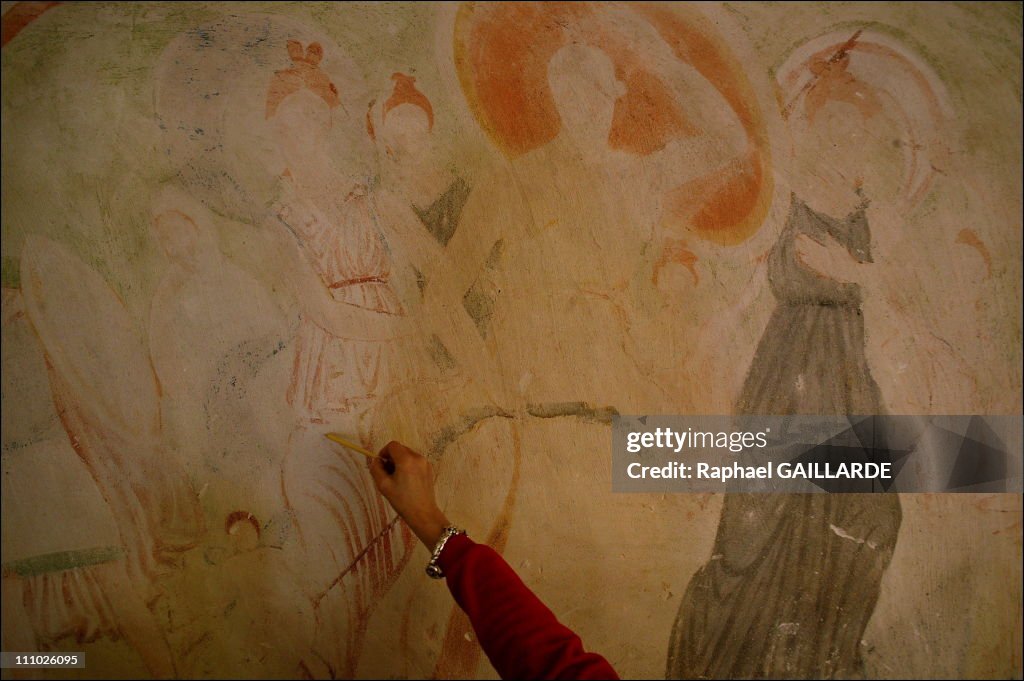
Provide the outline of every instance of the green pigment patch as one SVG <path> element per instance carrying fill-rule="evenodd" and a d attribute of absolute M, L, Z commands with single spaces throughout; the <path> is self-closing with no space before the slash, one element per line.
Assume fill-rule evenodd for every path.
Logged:
<path fill-rule="evenodd" d="M 113 561 L 123 556 L 123 550 L 119 547 L 111 546 L 70 551 L 56 552 L 13 561 L 3 564 L 3 571 L 4 575 L 15 574 L 22 577 L 26 577 L 101 564 Z"/>

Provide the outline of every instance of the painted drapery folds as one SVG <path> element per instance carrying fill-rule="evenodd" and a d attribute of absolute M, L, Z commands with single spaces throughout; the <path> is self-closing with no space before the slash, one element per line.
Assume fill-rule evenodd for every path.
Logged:
<path fill-rule="evenodd" d="M 414 678 L 494 677 L 467 621 L 443 587 L 422 577 L 424 551 L 376 493 L 363 464 L 322 437 L 336 430 L 371 447 L 402 439 L 432 458 L 445 512 L 503 555 L 556 613 L 627 677 L 754 678 L 1020 676 L 1020 495 L 613 495 L 607 449 L 613 414 L 1020 414 L 1021 406 L 1021 11 L 1017 4 L 749 3 L 2 3 L 3 323 L 3 650 L 86 651 L 90 674 L 149 677 Z"/>

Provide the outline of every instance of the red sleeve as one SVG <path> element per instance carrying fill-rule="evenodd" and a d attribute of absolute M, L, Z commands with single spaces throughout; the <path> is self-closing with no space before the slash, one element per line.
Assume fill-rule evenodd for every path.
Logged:
<path fill-rule="evenodd" d="M 464 535 L 457 535 L 448 540 L 438 562 L 446 576 L 448 587 L 459 606 L 466 612 L 482 648 L 503 679 L 618 679 L 616 672 L 602 656 L 586 652 L 579 637 L 559 622 L 554 615 L 519 578 L 502 557 L 488 546 L 477 544 Z"/>

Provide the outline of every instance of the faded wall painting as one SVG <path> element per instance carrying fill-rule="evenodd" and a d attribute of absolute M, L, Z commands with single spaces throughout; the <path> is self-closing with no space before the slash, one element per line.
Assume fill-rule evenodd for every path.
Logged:
<path fill-rule="evenodd" d="M 374 448 L 398 438 L 431 458 L 446 515 L 500 552 L 557 615 L 627 678 L 1019 677 L 1021 673 L 1021 499 L 1019 495 L 648 495 L 611 493 L 610 420 L 616 414 L 1019 414 L 1021 410 L 1021 12 L 1019 4 L 778 3 L 2 3 L 3 650 L 86 651 L 87 676 L 321 678 L 496 677 L 445 586 L 422 575 L 427 553 L 376 492 L 363 464 L 322 437 L 335 430 Z"/>

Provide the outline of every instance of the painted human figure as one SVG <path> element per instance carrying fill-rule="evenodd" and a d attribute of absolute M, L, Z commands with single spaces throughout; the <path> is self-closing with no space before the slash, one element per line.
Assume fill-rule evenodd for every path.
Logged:
<path fill-rule="evenodd" d="M 395 268 L 368 183 L 339 170 L 325 141 L 338 113 L 344 111 L 338 91 L 328 75 L 319 68 L 323 50 L 317 42 L 304 47 L 296 41 L 287 42 L 292 66 L 274 73 L 267 91 L 266 116 L 285 164 L 275 219 L 291 234 L 300 254 L 297 262 L 308 285 L 299 292 L 300 312 L 292 375 L 287 397 L 298 419 L 282 469 L 285 502 L 293 515 L 300 548 L 294 555 L 297 572 L 318 616 L 315 653 L 303 661 L 309 674 L 352 674 L 370 610 L 407 560 L 412 537 L 376 495 L 362 462 L 341 455 L 323 438 L 326 430 L 340 430 L 364 439 L 369 429 L 366 420 L 376 399 L 392 385 L 390 345 L 400 332 L 405 314 L 399 268 Z M 342 125 L 355 124 L 340 115 Z"/>
<path fill-rule="evenodd" d="M 284 175 L 278 217 L 293 234 L 307 262 L 335 303 L 361 309 L 382 320 L 404 314 L 403 307 L 391 281 L 391 263 L 366 181 L 344 176 L 332 163 L 324 143 L 340 100 L 335 86 L 318 67 L 322 51 L 317 43 L 310 44 L 304 55 L 296 42 L 289 43 L 294 66 L 277 73 L 268 91 L 267 118 L 273 122 L 276 139 L 287 166 Z M 307 420 L 323 422 L 331 412 L 349 413 L 374 397 L 386 379 L 385 338 L 361 339 L 353 337 L 354 328 L 341 335 L 317 322 L 315 315 L 303 314 L 297 341 L 295 370 L 288 400 Z"/>
<path fill-rule="evenodd" d="M 205 530 L 200 501 L 177 457 L 163 439 L 160 412 L 160 389 L 148 353 L 122 301 L 104 279 L 64 247 L 48 239 L 32 235 L 23 249 L 21 268 L 26 315 L 41 343 L 54 406 L 72 449 L 86 469 L 116 528 L 115 546 L 88 546 L 88 551 L 61 551 L 48 569 L 26 574 L 24 602 L 39 640 L 58 640 L 73 633 L 85 639 L 102 636 L 125 637 L 138 651 L 154 676 L 172 677 L 176 665 L 156 613 L 173 601 L 165 586 L 182 554 L 197 545 Z M 88 500 L 91 485 L 82 482 L 68 489 L 80 489 L 82 498 Z M 90 518 L 106 524 L 95 508 L 86 508 Z M 71 541 L 88 540 L 89 532 Z"/>
<path fill-rule="evenodd" d="M 492 237 L 489 257 L 465 289 L 447 287 L 447 274 L 462 268 L 457 256 L 446 249 L 458 234 L 461 242 L 475 226 L 473 219 L 463 220 L 473 192 L 465 172 L 446 162 L 436 140 L 434 106 L 409 74 L 393 73 L 391 93 L 370 105 L 367 114 L 367 132 L 379 148 L 380 180 L 373 188 L 377 204 L 389 225 L 402 227 L 399 240 L 409 254 L 406 262 L 416 276 L 418 295 L 414 311 L 421 311 L 422 331 L 403 346 L 403 355 L 412 355 L 432 368 L 417 373 L 433 377 L 425 388 L 400 390 L 390 395 L 384 409 L 428 414 L 435 420 L 418 436 L 433 439 L 447 431 L 439 450 L 438 483 L 447 507 L 454 512 L 462 503 L 473 506 L 474 531 L 499 553 L 505 548 L 515 504 L 521 461 L 517 425 L 505 419 L 486 420 L 500 409 L 493 383 L 498 374 L 485 346 L 497 293 L 491 277 L 501 258 L 502 242 Z M 405 608 L 421 620 L 423 611 L 431 614 L 417 626 L 407 617 L 403 618 L 400 637 L 407 638 L 407 626 L 445 628 L 435 674 L 442 677 L 473 675 L 480 654 L 463 611 L 440 599 L 433 590 L 418 588 Z M 514 443 L 511 447 L 496 446 L 497 441 Z M 472 428 L 462 426 L 469 417 Z"/>
<path fill-rule="evenodd" d="M 609 142 L 616 102 L 626 91 L 609 56 L 595 47 L 572 43 L 555 52 L 548 66 L 548 81 L 562 126 L 555 140 L 513 162 L 517 188 L 527 200 L 527 227 L 510 242 L 497 285 L 503 292 L 544 291 L 544 297 L 527 313 L 513 295 L 505 297 L 509 308 L 498 307 L 495 337 L 500 364 L 517 370 L 505 379 L 532 402 L 560 402 L 578 400 L 643 412 L 642 404 L 665 403 L 662 396 L 653 397 L 651 383 L 630 358 L 630 329 L 643 250 L 654 238 L 664 191 L 727 161 L 742 145 L 742 130 L 734 117 L 707 117 L 693 137 L 670 142 L 660 151 L 641 157 L 612 148 Z M 695 71 L 686 71 L 694 100 L 723 101 L 713 86 Z M 570 376 L 552 367 L 572 367 Z"/>
<path fill-rule="evenodd" d="M 247 352 L 254 372 L 264 370 L 263 364 L 279 351 L 288 335 L 289 322 L 261 284 L 222 254 L 206 208 L 172 188 L 166 188 L 155 206 L 151 230 L 170 263 L 157 287 L 150 309 L 149 340 L 155 370 L 162 389 L 162 407 L 165 437 L 181 455 L 198 488 L 210 484 L 219 497 L 220 487 L 229 481 L 239 491 L 246 483 L 235 474 L 254 473 L 249 462 L 246 471 L 232 471 L 230 467 L 237 464 L 222 456 L 232 442 L 244 442 L 249 451 L 256 449 L 247 433 L 276 426 L 257 423 L 258 418 L 237 418 L 238 423 L 225 423 L 211 399 L 225 388 L 222 383 L 239 379 L 232 375 L 220 375 L 233 353 Z M 266 402 L 262 400 L 247 400 L 245 404 Z M 275 444 L 282 435 L 274 433 Z"/>
<path fill-rule="evenodd" d="M 609 58 L 596 48 L 574 45 L 557 52 L 547 74 L 562 121 L 562 133 L 552 142 L 516 161 L 500 182 L 488 177 L 470 196 L 464 210 L 465 228 L 456 230 L 446 249 L 461 266 L 426 277 L 428 295 L 432 287 L 461 295 L 474 290 L 479 273 L 486 272 L 493 291 L 500 291 L 482 324 L 489 357 L 504 390 L 498 393 L 503 407 L 522 416 L 510 430 L 515 448 L 526 438 L 549 436 L 531 428 L 530 410 L 553 417 L 586 418 L 588 405 L 635 405 L 652 394 L 650 380 L 642 376 L 623 349 L 629 291 L 657 210 L 651 207 L 663 186 L 650 186 L 640 174 L 658 175 L 664 164 L 675 163 L 683 145 L 673 145 L 665 154 L 642 160 L 611 148 L 609 137 L 616 99 L 625 91 Z M 468 632 L 452 619 L 448 625 L 434 674 L 460 676 L 475 674 L 477 657 L 466 642 Z M 502 551 L 508 538 L 510 503 L 487 541 Z M 671 173 L 674 182 L 705 169 L 691 164 Z M 691 141 L 702 147 L 728 121 Z M 706 83 L 697 96 L 714 89 Z M 503 247 L 496 258 L 494 246 L 501 241 Z"/>
<path fill-rule="evenodd" d="M 784 110 L 794 144 L 786 179 L 792 190 L 788 218 L 767 260 L 767 281 L 777 304 L 762 335 L 734 408 L 738 414 L 885 414 L 888 410 L 868 360 L 863 303 L 876 290 L 870 276 L 878 251 L 899 227 L 896 204 L 901 170 L 901 123 L 886 115 L 881 93 L 847 71 L 851 42 L 812 64 L 815 76 Z M 861 640 L 879 596 L 882 578 L 894 551 L 902 517 L 898 495 L 816 494 L 727 494 L 711 559 L 692 578 L 680 607 L 669 646 L 667 678 L 770 677 L 846 677 L 864 674 Z M 853 269 L 867 276 L 863 279 L 849 276 Z"/>
<path fill-rule="evenodd" d="M 487 335 L 495 295 L 485 266 L 468 290 L 444 289 L 444 274 L 460 267 L 446 248 L 460 228 L 472 188 L 465 175 L 451 163 L 445 163 L 435 138 L 435 111 L 429 98 L 419 90 L 414 77 L 396 71 L 392 76 L 393 88 L 387 97 L 372 103 L 367 112 L 367 132 L 378 148 L 380 163 L 379 181 L 373 188 L 377 204 L 401 243 L 419 292 L 417 304 L 430 311 L 420 319 L 435 321 L 422 328 L 427 347 L 420 356 L 433 364 L 442 381 L 459 383 L 461 392 L 467 390 L 466 381 L 481 384 L 484 376 L 493 375 L 482 342 Z M 491 253 L 500 255 L 501 244 L 496 241 L 491 245 Z M 488 399 L 486 390 L 476 396 L 477 404 Z"/>
<path fill-rule="evenodd" d="M 386 184 L 404 196 L 426 230 L 443 246 L 447 245 L 458 228 L 463 208 L 471 190 L 469 182 L 451 166 L 440 162 L 434 139 L 434 108 L 428 97 L 417 88 L 415 78 L 403 73 L 397 72 L 392 75 L 393 91 L 379 106 L 371 106 L 367 116 L 368 131 L 371 137 L 380 144 L 382 152 L 382 176 Z"/>

